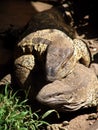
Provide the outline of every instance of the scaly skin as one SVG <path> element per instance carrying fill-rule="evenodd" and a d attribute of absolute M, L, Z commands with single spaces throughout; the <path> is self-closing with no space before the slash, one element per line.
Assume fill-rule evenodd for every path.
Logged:
<path fill-rule="evenodd" d="M 21 41 L 19 43 L 17 46 L 16 50 L 15 59 L 16 59 L 22 55 L 32 54 L 34 57 L 36 59 L 42 63 L 43 68 L 45 68 L 46 76 L 47 80 L 49 81 L 53 81 L 57 79 L 60 79 L 67 76 L 68 74 L 72 72 L 77 62 L 81 59 L 82 63 L 87 66 L 89 66 L 90 62 L 90 54 L 86 45 L 85 43 L 78 39 L 73 40 L 66 35 L 66 34 L 59 30 L 55 29 L 46 29 L 44 30 L 40 30 L 30 34 L 27 36 Z M 36 61 L 33 61 L 34 65 L 33 66 L 37 65 Z M 19 64 L 21 64 L 21 61 L 18 60 Z M 16 61 L 15 64 L 16 66 Z M 20 70 L 15 70 L 18 71 Z"/>
<path fill-rule="evenodd" d="M 92 107 L 93 106 L 97 106 L 98 102 L 98 98 L 97 94 L 98 90 L 98 80 L 94 72 L 89 68 L 88 68 L 81 64 L 77 63 L 77 64 L 74 69 L 72 73 L 67 76 L 66 78 L 59 80 L 57 80 L 44 86 L 39 92 L 37 96 L 37 100 L 43 104 L 44 104 L 57 110 L 63 112 L 70 111 L 74 111 L 78 110 L 82 108 Z"/>

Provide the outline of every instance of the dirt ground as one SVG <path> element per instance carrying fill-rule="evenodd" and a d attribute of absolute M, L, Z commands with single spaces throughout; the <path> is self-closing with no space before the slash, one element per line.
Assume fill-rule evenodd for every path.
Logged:
<path fill-rule="evenodd" d="M 18 27 L 23 27 L 29 20 L 32 16 L 41 11 L 46 10 L 52 7 L 53 6 L 45 3 L 36 2 L 32 2 L 25 0 L 11 0 L 5 1 L 7 0 L 3 0 L 1 1 L 0 2 L 0 33 L 8 28 L 12 25 L 14 25 Z M 89 114 L 94 113 L 96 113 L 95 109 L 93 110 L 88 111 L 90 110 L 88 110 L 80 112 L 78 113 L 80 114 L 75 114 L 75 116 L 73 116 L 74 114 L 72 113 L 72 117 L 69 120 L 69 125 L 63 127 L 67 129 L 65 130 L 98 130 L 98 126 L 96 122 L 97 118 L 96 117 L 90 120 L 88 120 L 88 118 Z M 62 121 L 62 123 L 65 119 L 66 121 L 66 114 L 63 114 Z M 93 125 L 94 123 L 96 124 L 95 126 Z"/>

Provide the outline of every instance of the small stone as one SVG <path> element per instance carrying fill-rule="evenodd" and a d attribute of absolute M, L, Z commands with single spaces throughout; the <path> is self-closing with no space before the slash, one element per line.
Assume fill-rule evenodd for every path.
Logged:
<path fill-rule="evenodd" d="M 63 121 L 62 124 L 64 126 L 69 125 L 69 122 L 67 121 Z"/>
<path fill-rule="evenodd" d="M 88 116 L 88 120 L 93 120 L 98 118 L 98 115 L 95 113 L 93 113 Z"/>

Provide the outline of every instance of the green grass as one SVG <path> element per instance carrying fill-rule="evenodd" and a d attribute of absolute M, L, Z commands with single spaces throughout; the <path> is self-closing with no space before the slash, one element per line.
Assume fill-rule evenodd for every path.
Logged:
<path fill-rule="evenodd" d="M 21 101 L 19 99 L 16 95 L 16 93 L 13 94 L 12 90 L 9 91 L 8 89 L 8 85 L 7 87 L 6 85 L 4 94 L 0 94 L 0 130 L 38 130 L 42 129 L 45 125 L 49 125 L 49 123 L 44 120 L 45 118 L 53 112 L 57 112 L 54 110 L 50 110 L 46 112 L 42 115 L 38 115 L 37 112 L 35 112 L 33 113 L 30 106 L 28 105 L 26 105 L 27 100 Z"/>

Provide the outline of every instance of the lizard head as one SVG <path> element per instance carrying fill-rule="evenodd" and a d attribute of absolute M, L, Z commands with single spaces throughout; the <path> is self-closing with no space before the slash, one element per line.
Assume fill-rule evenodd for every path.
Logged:
<path fill-rule="evenodd" d="M 53 81 L 57 79 L 60 79 L 66 76 L 69 71 L 69 64 L 67 64 L 69 60 L 72 56 L 74 51 L 72 45 L 71 47 L 69 43 L 69 45 L 67 44 L 63 44 L 63 42 L 61 43 L 57 41 L 55 45 L 55 43 L 50 44 L 47 49 L 46 62 L 45 67 L 46 73 L 46 77 L 48 81 Z"/>
<path fill-rule="evenodd" d="M 73 87 L 61 81 L 57 80 L 55 80 L 55 81 L 44 86 L 38 93 L 36 97 L 36 98 L 38 101 L 39 102 L 42 104 L 46 105 L 51 108 L 58 110 L 56 111 L 66 112 L 71 111 L 75 111 L 81 108 L 85 103 L 86 102 L 82 102 L 81 97 L 81 93 L 78 97 L 77 94 L 77 93 Z"/>

